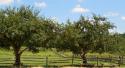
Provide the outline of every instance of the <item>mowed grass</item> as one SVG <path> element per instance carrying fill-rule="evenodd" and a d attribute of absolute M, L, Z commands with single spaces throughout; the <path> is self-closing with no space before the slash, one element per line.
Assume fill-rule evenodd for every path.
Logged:
<path fill-rule="evenodd" d="M 34 53 L 27 51 L 24 52 L 21 57 L 21 62 L 22 62 L 24 66 L 60 66 L 58 67 L 63 66 L 73 66 L 71 65 L 76 66 L 80 66 L 82 64 L 82 60 L 79 58 L 74 58 L 73 64 L 72 65 L 72 60 L 71 56 L 72 58 L 72 53 L 70 52 L 59 53 L 51 50 L 43 50 L 38 53 Z M 8 50 L 0 49 L 0 66 L 12 66 L 14 62 L 14 55 L 12 50 Z M 94 53 L 94 54 L 89 53 L 88 56 L 88 57 L 91 56 L 96 56 L 94 55 L 98 56 L 103 57 L 101 56 L 107 57 L 110 55 L 108 54 L 102 54 L 102 55 Z M 114 65 L 114 63 L 104 62 L 98 62 L 98 65 L 103 65 L 101 64 L 106 65 Z M 88 63 L 92 64 L 97 65 L 97 62 L 95 61 L 88 61 Z M 122 66 L 124 66 L 123 64 Z"/>
<path fill-rule="evenodd" d="M 66 59 L 58 54 L 57 53 L 57 52 L 49 50 L 44 50 L 46 51 L 41 51 L 38 53 L 34 53 L 27 51 L 24 52 L 21 57 L 21 63 L 22 61 L 23 65 L 36 66 L 46 66 L 47 62 L 49 66 L 55 66 L 59 65 L 57 66 L 67 65 L 71 65 L 72 60 L 70 59 L 72 58 Z M 9 66 L 13 65 L 14 61 L 14 55 L 12 50 L 8 50 L 0 49 L 0 66 Z M 67 51 L 66 56 L 68 53 Z M 71 55 L 70 51 L 69 54 Z M 47 56 L 48 58 L 49 59 L 46 58 Z"/>

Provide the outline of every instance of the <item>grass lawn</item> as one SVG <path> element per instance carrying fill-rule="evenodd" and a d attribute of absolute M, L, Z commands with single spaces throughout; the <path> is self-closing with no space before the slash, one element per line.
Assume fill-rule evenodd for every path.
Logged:
<path fill-rule="evenodd" d="M 41 51 L 38 53 L 34 54 L 31 52 L 27 52 L 29 51 L 24 52 L 21 57 L 21 61 L 25 67 L 25 65 L 28 66 L 47 66 L 45 65 L 52 66 L 59 66 L 57 67 L 64 66 L 70 66 L 74 65 L 75 66 L 80 66 L 82 64 L 81 59 L 76 58 L 75 57 L 72 65 L 72 59 L 73 58 L 66 58 L 62 56 L 71 57 L 72 55 L 72 53 L 71 52 L 67 52 L 63 53 L 63 56 L 54 51 L 46 50 L 45 51 Z M 12 66 L 14 62 L 14 58 L 13 51 L 11 50 L 6 50 L 0 49 L 0 66 Z M 101 64 L 106 65 L 114 65 L 114 63 L 104 62 L 98 62 L 98 65 L 103 65 Z M 95 61 L 88 61 L 88 63 L 92 64 L 97 65 L 97 62 Z M 93 54 L 88 54 L 88 56 L 91 55 Z M 121 66 L 125 66 L 125 65 L 121 65 Z M 48 58 L 48 59 L 46 58 L 47 56 Z M 106 58 L 106 55 L 105 56 Z"/>

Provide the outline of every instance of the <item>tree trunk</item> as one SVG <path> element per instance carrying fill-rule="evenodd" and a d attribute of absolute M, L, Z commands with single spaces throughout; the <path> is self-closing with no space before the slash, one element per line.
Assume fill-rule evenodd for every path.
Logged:
<path fill-rule="evenodd" d="M 17 54 L 19 53 L 15 54 L 15 61 L 14 65 L 18 67 L 19 66 L 21 66 L 21 62 L 20 58 L 21 54 Z"/>
<path fill-rule="evenodd" d="M 21 58 L 20 48 L 22 47 L 18 46 L 14 46 L 13 49 L 14 49 L 15 61 L 14 66 L 19 67 L 21 66 L 21 61 L 20 56 Z"/>
<path fill-rule="evenodd" d="M 87 64 L 87 59 L 84 53 L 82 56 L 82 60 L 83 64 Z"/>
<path fill-rule="evenodd" d="M 81 56 L 83 64 L 87 64 L 87 59 L 85 55 L 87 54 L 83 52 L 82 52 Z"/>

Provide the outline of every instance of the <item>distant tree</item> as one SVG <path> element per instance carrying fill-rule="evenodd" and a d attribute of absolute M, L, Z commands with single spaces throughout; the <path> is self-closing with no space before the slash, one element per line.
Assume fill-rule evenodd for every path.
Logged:
<path fill-rule="evenodd" d="M 123 56 L 125 55 L 125 34 L 123 33 L 124 34 L 119 34 L 117 35 L 118 39 L 118 44 L 114 45 L 114 47 L 112 47 L 116 50 L 112 52 L 112 53 Z"/>
<path fill-rule="evenodd" d="M 10 8 L 0 10 L 0 47 L 8 49 L 12 49 L 14 52 L 15 57 L 15 61 L 14 65 L 16 66 L 20 66 L 21 65 L 21 61 L 20 58 L 22 53 L 27 50 L 34 52 L 38 52 L 39 51 L 39 47 L 44 47 L 44 48 L 48 47 L 47 44 L 52 37 L 54 37 L 54 31 L 55 25 L 52 20 L 48 19 L 38 16 L 39 12 L 35 11 L 34 9 L 29 7 L 22 6 L 19 8 L 14 8 L 8 7 Z"/>

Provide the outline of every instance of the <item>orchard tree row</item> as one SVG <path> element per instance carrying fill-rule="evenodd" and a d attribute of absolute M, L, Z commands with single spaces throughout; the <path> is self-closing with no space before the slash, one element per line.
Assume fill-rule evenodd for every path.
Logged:
<path fill-rule="evenodd" d="M 8 49 L 12 49 L 15 57 L 15 61 L 14 65 L 16 66 L 20 66 L 21 64 L 21 60 L 20 58 L 22 53 L 27 50 L 35 53 L 39 51 L 41 47 L 42 48 L 54 48 L 60 51 L 68 50 L 75 54 L 79 54 L 82 60 L 83 60 L 83 64 L 85 64 L 87 63 L 86 54 L 89 52 L 96 52 L 100 53 L 107 52 L 111 52 L 114 50 L 113 45 L 118 43 L 118 37 L 119 37 L 117 33 L 111 33 L 110 31 L 116 28 L 107 18 L 101 16 L 93 15 L 93 17 L 89 18 L 85 18 L 84 16 L 80 16 L 79 20 L 72 22 L 69 20 L 63 24 L 59 24 L 59 22 L 47 18 L 39 15 L 39 12 L 30 7 L 27 7 L 23 6 L 19 8 L 12 8 L 10 7 L 5 9 L 1 9 L 0 12 L 0 47 L 3 48 Z"/>

